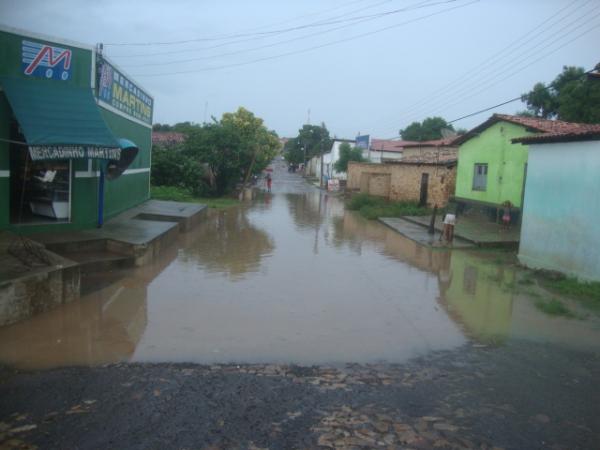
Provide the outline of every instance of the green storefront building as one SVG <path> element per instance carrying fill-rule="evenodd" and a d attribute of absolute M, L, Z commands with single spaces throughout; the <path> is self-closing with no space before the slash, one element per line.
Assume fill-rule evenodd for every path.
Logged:
<path fill-rule="evenodd" d="M 96 227 L 105 220 L 147 200 L 149 196 L 153 99 L 145 90 L 92 47 L 10 28 L 0 27 L 0 228 L 25 233 L 63 231 Z"/>

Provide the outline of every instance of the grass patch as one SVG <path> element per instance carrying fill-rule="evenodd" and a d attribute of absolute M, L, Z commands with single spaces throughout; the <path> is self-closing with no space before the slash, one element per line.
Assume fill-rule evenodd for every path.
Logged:
<path fill-rule="evenodd" d="M 561 295 L 577 300 L 581 305 L 598 313 L 600 313 L 600 282 L 582 282 L 570 277 L 544 277 L 543 281 L 543 285 L 549 289 Z"/>
<path fill-rule="evenodd" d="M 538 309 L 545 313 L 549 315 L 556 316 L 560 316 L 572 318 L 576 316 L 559 300 L 553 299 L 546 301 L 540 299 L 535 301 L 535 305 Z"/>
<path fill-rule="evenodd" d="M 227 197 L 195 197 L 192 193 L 185 189 L 173 186 L 151 186 L 151 196 L 153 199 L 162 200 L 182 202 L 197 203 L 205 204 L 210 208 L 220 209 L 238 205 L 239 201 L 235 199 Z"/>
<path fill-rule="evenodd" d="M 421 207 L 415 202 L 392 202 L 380 197 L 375 197 L 364 194 L 357 194 L 350 199 L 347 204 L 347 209 L 357 211 L 365 218 L 372 220 L 382 217 L 418 216 L 431 214 L 431 210 L 427 208 Z"/>

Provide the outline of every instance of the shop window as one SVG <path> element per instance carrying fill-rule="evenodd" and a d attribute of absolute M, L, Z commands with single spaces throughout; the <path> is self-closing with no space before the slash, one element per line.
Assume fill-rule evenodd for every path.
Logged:
<path fill-rule="evenodd" d="M 11 223 L 18 224 L 69 222 L 71 211 L 71 160 L 32 161 L 29 155 L 27 147 L 19 144 L 11 144 L 10 153 L 10 215 Z M 24 142 L 24 137 L 18 133 L 18 128 L 14 127 L 11 134 L 13 141 Z"/>
<path fill-rule="evenodd" d="M 475 163 L 474 166 L 473 184 L 472 189 L 479 191 L 486 191 L 487 185 L 488 163 Z"/>

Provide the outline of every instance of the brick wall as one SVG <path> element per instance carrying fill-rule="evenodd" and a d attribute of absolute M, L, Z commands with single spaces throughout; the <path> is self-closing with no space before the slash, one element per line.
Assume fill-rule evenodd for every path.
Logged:
<path fill-rule="evenodd" d="M 428 174 L 427 204 L 431 206 L 436 205 L 441 208 L 446 205 L 450 196 L 454 194 L 456 175 L 456 167 L 448 167 L 441 165 L 397 164 L 384 164 L 350 163 L 348 171 L 348 182 L 347 189 L 384 197 L 397 201 L 419 201 L 423 174 Z"/>

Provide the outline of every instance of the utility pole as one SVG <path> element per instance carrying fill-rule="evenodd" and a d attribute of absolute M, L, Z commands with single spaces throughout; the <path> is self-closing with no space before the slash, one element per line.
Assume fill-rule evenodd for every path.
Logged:
<path fill-rule="evenodd" d="M 324 161 L 324 156 L 323 143 L 321 138 L 320 147 L 321 152 L 320 159 L 320 187 L 323 188 L 323 181 Z"/>

